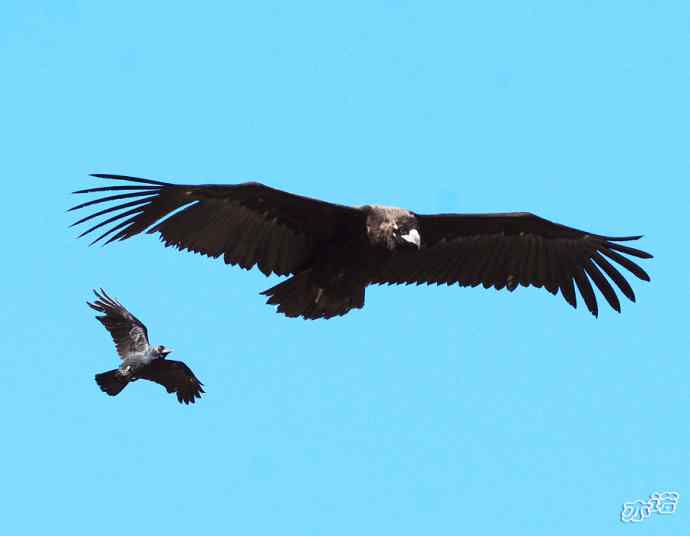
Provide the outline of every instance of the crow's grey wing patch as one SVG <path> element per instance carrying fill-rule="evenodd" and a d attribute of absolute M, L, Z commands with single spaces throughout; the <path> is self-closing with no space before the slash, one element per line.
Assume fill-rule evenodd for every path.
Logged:
<path fill-rule="evenodd" d="M 93 309 L 104 314 L 96 317 L 106 328 L 110 333 L 116 346 L 118 354 L 124 359 L 134 354 L 145 353 L 149 346 L 148 335 L 145 325 L 116 300 L 110 297 L 102 288 L 100 292 L 93 290 L 98 299 L 93 303 L 86 302 Z"/>

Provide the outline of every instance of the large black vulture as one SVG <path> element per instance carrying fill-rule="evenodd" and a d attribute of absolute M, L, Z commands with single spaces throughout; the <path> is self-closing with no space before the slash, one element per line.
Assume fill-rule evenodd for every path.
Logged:
<path fill-rule="evenodd" d="M 94 290 L 97 299 L 95 303 L 86 302 L 93 309 L 104 314 L 96 317 L 111 334 L 122 363 L 119 368 L 95 375 L 95 380 L 103 391 L 112 396 L 119 394 L 130 382 L 140 379 L 150 380 L 163 386 L 170 393 L 176 393 L 178 401 L 185 404 L 194 403 L 196 398 L 200 398 L 203 391 L 203 385 L 185 363 L 166 359 L 167 355 L 173 351 L 163 345 L 153 346 L 149 344 L 147 327 L 118 302 L 101 289 L 100 293 Z"/>
<path fill-rule="evenodd" d="M 592 282 L 613 309 L 620 312 L 619 298 L 609 280 L 631 301 L 636 301 L 633 289 L 611 261 L 620 265 L 640 279 L 650 281 L 646 272 L 624 255 L 646 259 L 652 255 L 619 242 L 637 240 L 640 236 L 614 237 L 599 235 L 567 227 L 525 212 L 486 214 L 417 214 L 406 209 L 371 205 L 350 207 L 293 194 L 254 182 L 231 185 L 182 185 L 119 175 L 97 174 L 93 177 L 123 181 L 128 184 L 85 189 L 73 193 L 120 192 L 79 204 L 70 211 L 106 202 L 118 203 L 74 222 L 74 226 L 114 211 L 120 211 L 83 232 L 80 237 L 112 223 L 93 243 L 109 237 L 105 243 L 127 239 L 142 232 L 159 233 L 165 245 L 224 259 L 225 263 L 249 269 L 256 265 L 264 274 L 291 275 L 289 279 L 263 292 L 282 314 L 309 319 L 330 318 L 364 306 L 365 287 L 370 284 L 453 284 L 513 289 L 519 285 L 543 287 L 555 295 L 559 290 L 567 302 L 576 308 L 576 286 L 591 314 L 598 315 L 598 306 Z"/>

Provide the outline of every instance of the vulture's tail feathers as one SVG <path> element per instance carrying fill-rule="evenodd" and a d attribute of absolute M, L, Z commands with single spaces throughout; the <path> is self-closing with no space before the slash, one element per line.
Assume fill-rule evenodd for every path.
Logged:
<path fill-rule="evenodd" d="M 129 382 L 129 378 L 121 373 L 118 368 L 106 372 L 95 375 L 95 379 L 102 391 L 106 392 L 109 396 L 114 396 L 120 393 Z"/>
<path fill-rule="evenodd" d="M 260 293 L 269 297 L 267 304 L 278 305 L 277 311 L 289 317 L 302 317 L 306 319 L 331 318 L 335 316 L 342 316 L 352 309 L 364 307 L 365 287 L 361 285 L 349 285 L 345 284 L 324 288 L 311 281 L 309 270 L 297 274 L 285 281 Z"/>

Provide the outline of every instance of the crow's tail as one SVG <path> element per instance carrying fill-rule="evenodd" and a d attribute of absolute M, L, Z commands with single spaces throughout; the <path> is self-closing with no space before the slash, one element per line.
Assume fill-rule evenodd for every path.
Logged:
<path fill-rule="evenodd" d="M 109 396 L 114 396 L 120 393 L 129 382 L 129 378 L 121 373 L 119 369 L 116 369 L 95 375 L 95 379 L 102 391 L 106 392 Z"/>

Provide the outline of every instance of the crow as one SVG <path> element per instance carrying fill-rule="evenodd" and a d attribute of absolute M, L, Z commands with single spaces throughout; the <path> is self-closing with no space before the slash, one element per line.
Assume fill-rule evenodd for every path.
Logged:
<path fill-rule="evenodd" d="M 178 401 L 185 404 L 194 403 L 196 398 L 200 398 L 203 391 L 203 385 L 185 363 L 166 359 L 172 350 L 162 345 L 154 346 L 149 344 L 147 327 L 118 302 L 101 289 L 100 293 L 94 290 L 97 300 L 93 303 L 87 302 L 88 306 L 104 315 L 96 317 L 111 334 L 123 363 L 119 368 L 95 375 L 95 379 L 102 391 L 112 396 L 119 394 L 130 382 L 142 379 L 153 381 L 165 387 L 168 393 L 176 393 Z"/>
<path fill-rule="evenodd" d="M 406 209 L 376 205 L 346 206 L 289 193 L 255 182 L 226 185 L 183 185 L 120 175 L 96 174 L 92 176 L 126 183 L 78 190 L 75 194 L 115 192 L 71 207 L 76 210 L 108 202 L 117 203 L 80 219 L 74 225 L 116 212 L 78 235 L 82 236 L 109 225 L 91 244 L 109 237 L 105 243 L 124 240 L 143 232 L 158 233 L 165 245 L 217 258 L 222 256 L 225 263 L 248 269 L 256 266 L 266 275 L 291 275 L 288 279 L 262 292 L 281 314 L 308 319 L 337 317 L 364 305 L 365 289 L 369 284 L 442 284 L 514 290 L 519 286 L 543 287 L 554 296 L 559 292 L 572 307 L 577 307 L 577 289 L 591 315 L 598 316 L 598 303 L 592 282 L 612 308 L 620 313 L 620 302 L 612 283 L 631 301 L 636 301 L 632 287 L 613 263 L 617 263 L 641 280 L 650 281 L 649 275 L 626 256 L 648 259 L 653 255 L 620 243 L 640 239 L 641 235 L 617 237 L 600 235 L 555 223 L 528 212 L 481 214 L 418 214 Z"/>

